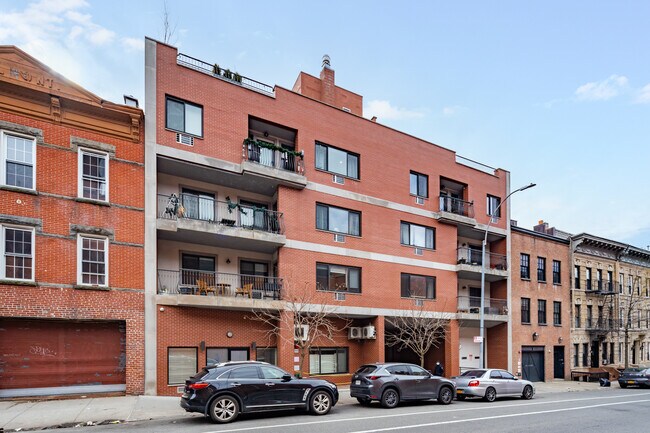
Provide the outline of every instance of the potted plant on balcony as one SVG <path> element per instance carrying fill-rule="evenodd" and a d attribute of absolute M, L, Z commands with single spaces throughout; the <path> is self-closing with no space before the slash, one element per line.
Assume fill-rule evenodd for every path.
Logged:
<path fill-rule="evenodd" d="M 213 67 L 213 74 L 216 75 L 220 76 L 222 70 L 216 62 Z"/>

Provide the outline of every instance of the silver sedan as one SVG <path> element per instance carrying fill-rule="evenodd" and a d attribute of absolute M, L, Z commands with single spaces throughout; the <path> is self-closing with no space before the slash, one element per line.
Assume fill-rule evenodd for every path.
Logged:
<path fill-rule="evenodd" d="M 524 399 L 531 399 L 534 395 L 535 391 L 533 383 L 527 380 L 519 379 L 507 371 L 499 369 L 472 369 L 464 372 L 462 375 L 450 378 L 456 386 L 456 396 L 458 400 L 463 400 L 467 397 L 480 397 L 489 402 L 495 401 L 497 397 L 508 396 L 518 396 Z"/>

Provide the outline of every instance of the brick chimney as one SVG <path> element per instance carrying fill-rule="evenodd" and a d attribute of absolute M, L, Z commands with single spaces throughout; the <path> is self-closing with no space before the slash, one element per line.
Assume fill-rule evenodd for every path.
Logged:
<path fill-rule="evenodd" d="M 546 234 L 548 231 L 548 223 L 543 220 L 539 220 L 537 225 L 534 226 L 533 229 L 536 232 L 538 232 Z"/>
<path fill-rule="evenodd" d="M 332 105 L 336 105 L 335 71 L 331 67 L 330 61 L 330 57 L 326 54 L 324 54 L 322 62 L 322 69 L 320 74 L 321 84 L 321 96 L 320 100 L 325 103 Z"/>

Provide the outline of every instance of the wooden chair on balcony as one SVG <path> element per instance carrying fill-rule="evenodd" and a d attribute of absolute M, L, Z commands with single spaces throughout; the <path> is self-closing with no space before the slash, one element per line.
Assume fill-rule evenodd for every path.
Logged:
<path fill-rule="evenodd" d="M 203 295 L 201 294 L 205 293 L 206 297 L 210 291 L 216 295 L 217 291 L 215 287 L 208 286 L 208 285 L 205 280 L 197 280 L 198 292 L 199 295 Z"/>
<path fill-rule="evenodd" d="M 237 288 L 235 292 L 235 297 L 241 294 L 243 298 L 245 296 L 252 298 L 253 283 L 248 283 L 250 284 L 244 284 L 242 288 Z"/>

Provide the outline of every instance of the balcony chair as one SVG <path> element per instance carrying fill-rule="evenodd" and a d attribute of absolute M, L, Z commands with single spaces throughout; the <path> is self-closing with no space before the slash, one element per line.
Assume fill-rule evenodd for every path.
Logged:
<path fill-rule="evenodd" d="M 198 294 L 200 295 L 204 293 L 205 293 L 206 297 L 210 291 L 216 295 L 217 291 L 215 287 L 208 286 L 205 280 L 196 280 L 198 288 Z"/>
<path fill-rule="evenodd" d="M 245 284 L 240 288 L 236 288 L 235 294 L 235 298 L 236 296 L 241 294 L 243 298 L 245 296 L 252 298 L 253 284 L 254 283 L 248 283 L 250 284 Z"/>

